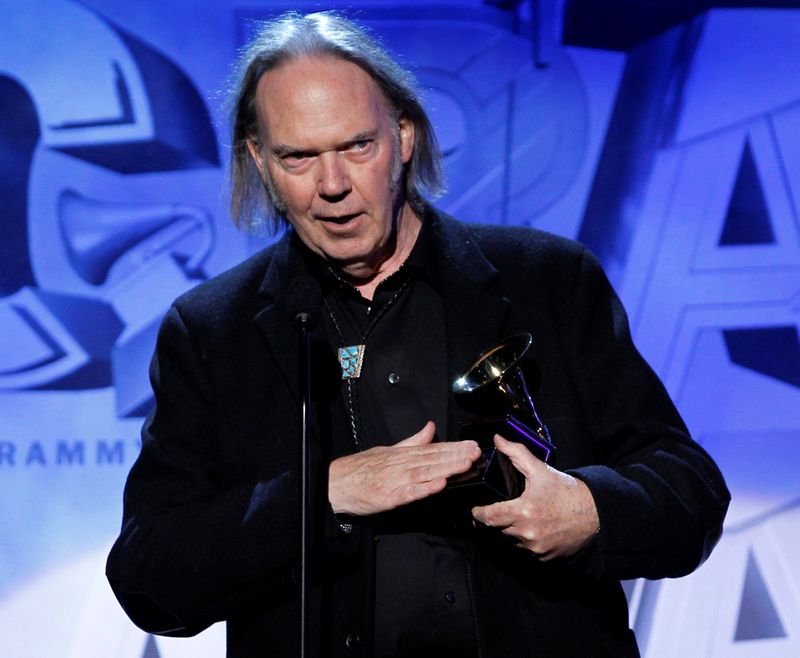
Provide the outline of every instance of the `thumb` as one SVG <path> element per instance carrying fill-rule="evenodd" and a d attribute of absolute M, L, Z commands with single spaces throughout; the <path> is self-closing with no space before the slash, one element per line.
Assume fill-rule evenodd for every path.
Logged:
<path fill-rule="evenodd" d="M 397 443 L 398 446 L 421 446 L 429 444 L 433 441 L 436 429 L 435 425 L 432 421 L 428 421 L 421 430 L 407 438 Z"/>
<path fill-rule="evenodd" d="M 494 440 L 494 444 L 499 451 L 509 457 L 514 467 L 524 475 L 528 480 L 537 473 L 541 467 L 546 467 L 546 465 L 533 455 L 527 447 L 520 443 L 515 441 L 510 441 L 499 435 L 495 435 Z"/>

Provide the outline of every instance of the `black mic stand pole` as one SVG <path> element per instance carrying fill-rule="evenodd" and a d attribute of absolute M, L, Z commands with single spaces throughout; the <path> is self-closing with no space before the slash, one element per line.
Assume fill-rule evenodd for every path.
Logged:
<path fill-rule="evenodd" d="M 300 366 L 299 371 L 301 403 L 300 442 L 300 629 L 300 658 L 309 658 L 310 621 L 310 605 L 309 601 L 310 587 L 309 580 L 311 516 L 310 501 L 310 449 L 311 391 L 311 347 L 310 332 L 312 319 L 309 313 L 301 312 L 295 316 L 295 323 L 300 332 Z"/>

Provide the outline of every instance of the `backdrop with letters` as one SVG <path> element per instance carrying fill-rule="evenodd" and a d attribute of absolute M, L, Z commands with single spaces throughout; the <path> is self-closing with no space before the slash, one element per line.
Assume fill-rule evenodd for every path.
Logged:
<path fill-rule="evenodd" d="M 635 342 L 665 383 L 692 431 L 722 467 L 734 496 L 723 539 L 708 563 L 687 579 L 626 582 L 632 624 L 646 658 L 800 656 L 800 477 L 800 103 L 800 2 L 714 2 L 702 0 L 518 0 L 295 2 L 244 0 L 0 0 L 0 354 L 0 634 L 3 657 L 200 658 L 225 655 L 221 624 L 187 641 L 151 637 L 136 629 L 120 611 L 103 576 L 105 555 L 119 528 L 123 480 L 138 451 L 138 429 L 152 402 L 146 371 L 160 318 L 174 297 L 265 246 L 270 236 L 241 234 L 231 227 L 225 195 L 229 137 L 224 94 L 233 61 L 258 21 L 284 11 L 338 8 L 367 25 L 419 78 L 444 153 L 449 187 L 438 206 L 464 220 L 533 226 L 584 241 L 599 256 L 628 309 Z"/>

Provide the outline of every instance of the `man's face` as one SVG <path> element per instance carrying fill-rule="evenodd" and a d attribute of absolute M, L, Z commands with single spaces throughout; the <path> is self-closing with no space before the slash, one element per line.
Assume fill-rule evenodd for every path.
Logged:
<path fill-rule="evenodd" d="M 283 64 L 263 75 L 257 87 L 256 102 L 260 125 L 260 144 L 250 142 L 250 150 L 264 179 L 270 180 L 289 221 L 308 248 L 334 263 L 349 275 L 359 278 L 371 277 L 395 251 L 395 218 L 402 222 L 402 185 L 402 168 L 413 153 L 414 127 L 407 119 L 395 118 L 377 84 L 360 67 L 341 59 L 326 57 L 302 57 Z"/>

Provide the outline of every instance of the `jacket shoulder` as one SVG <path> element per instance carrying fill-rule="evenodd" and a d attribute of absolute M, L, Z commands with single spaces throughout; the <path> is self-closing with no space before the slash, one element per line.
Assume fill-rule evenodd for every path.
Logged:
<path fill-rule="evenodd" d="M 258 294 L 266 274 L 275 260 L 279 258 L 284 248 L 284 239 L 257 253 L 231 268 L 198 285 L 180 296 L 173 302 L 173 306 L 178 310 L 185 321 L 193 323 L 210 324 L 212 328 L 224 324 L 225 318 L 238 317 L 263 304 Z"/>
<path fill-rule="evenodd" d="M 503 261 L 513 257 L 528 259 L 538 263 L 564 262 L 579 258 L 588 250 L 579 242 L 538 229 L 521 226 L 501 226 L 481 224 L 467 224 L 467 229 L 486 256 L 491 262 Z"/>

